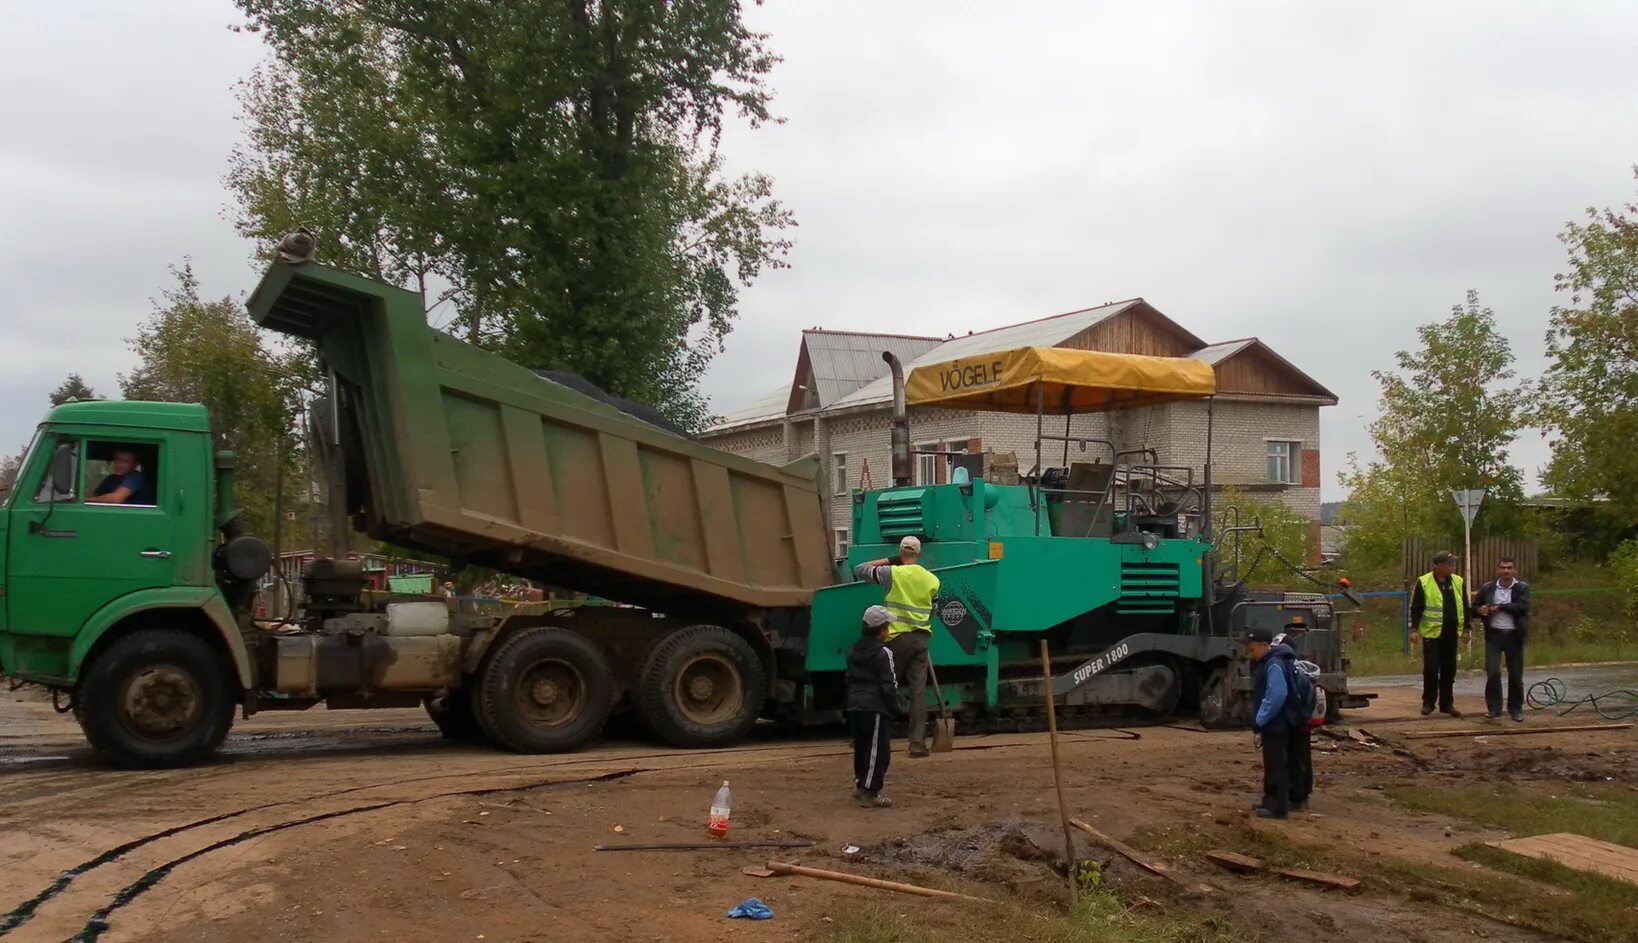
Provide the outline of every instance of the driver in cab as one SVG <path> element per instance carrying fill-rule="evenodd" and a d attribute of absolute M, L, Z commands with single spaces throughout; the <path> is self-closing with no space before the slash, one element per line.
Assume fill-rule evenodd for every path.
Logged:
<path fill-rule="evenodd" d="M 140 469 L 137 455 L 133 450 L 122 448 L 114 452 L 110 463 L 111 471 L 95 488 L 92 495 L 86 498 L 87 504 L 131 504 L 138 505 L 155 503 L 146 476 Z"/>

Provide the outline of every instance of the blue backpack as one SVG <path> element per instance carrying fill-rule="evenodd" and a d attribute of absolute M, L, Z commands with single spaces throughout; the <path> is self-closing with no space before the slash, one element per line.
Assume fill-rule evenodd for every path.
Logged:
<path fill-rule="evenodd" d="M 1317 700 L 1316 687 L 1312 678 L 1303 670 L 1297 667 L 1292 659 L 1281 659 L 1287 678 L 1287 696 L 1283 710 L 1287 720 L 1293 729 L 1304 729 L 1308 727 L 1317 709 Z"/>

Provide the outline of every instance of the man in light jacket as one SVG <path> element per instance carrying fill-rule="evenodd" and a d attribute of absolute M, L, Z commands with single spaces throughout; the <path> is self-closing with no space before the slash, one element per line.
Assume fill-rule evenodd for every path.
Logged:
<path fill-rule="evenodd" d="M 1488 718 L 1499 719 L 1502 707 L 1501 663 L 1505 657 L 1508 676 L 1506 703 L 1507 711 L 1514 721 L 1522 722 L 1524 697 L 1523 671 L 1524 653 L 1530 618 L 1530 589 L 1527 583 L 1517 578 L 1515 559 L 1504 556 L 1498 561 L 1497 578 L 1482 585 L 1474 599 L 1474 614 L 1483 620 L 1485 632 L 1485 668 L 1487 677 L 1485 693 Z"/>

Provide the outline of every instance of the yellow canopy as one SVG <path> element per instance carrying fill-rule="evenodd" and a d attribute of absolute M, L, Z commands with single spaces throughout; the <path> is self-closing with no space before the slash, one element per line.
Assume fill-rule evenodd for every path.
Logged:
<path fill-rule="evenodd" d="M 1071 414 L 1116 410 L 1211 396 L 1215 391 L 1215 370 L 1204 361 L 1059 348 L 1027 347 L 973 356 L 914 368 L 906 382 L 907 403 L 913 405 L 1023 413 Z"/>

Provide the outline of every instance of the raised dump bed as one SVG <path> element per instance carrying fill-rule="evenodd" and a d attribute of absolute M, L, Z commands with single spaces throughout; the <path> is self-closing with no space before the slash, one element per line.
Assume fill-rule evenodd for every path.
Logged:
<path fill-rule="evenodd" d="M 812 464 L 780 469 L 704 446 L 427 326 L 420 295 L 313 263 L 272 265 L 248 304 L 262 326 L 314 342 L 334 379 L 338 443 L 349 460 L 347 505 L 375 538 L 673 614 L 734 612 L 805 605 L 832 576 Z"/>

